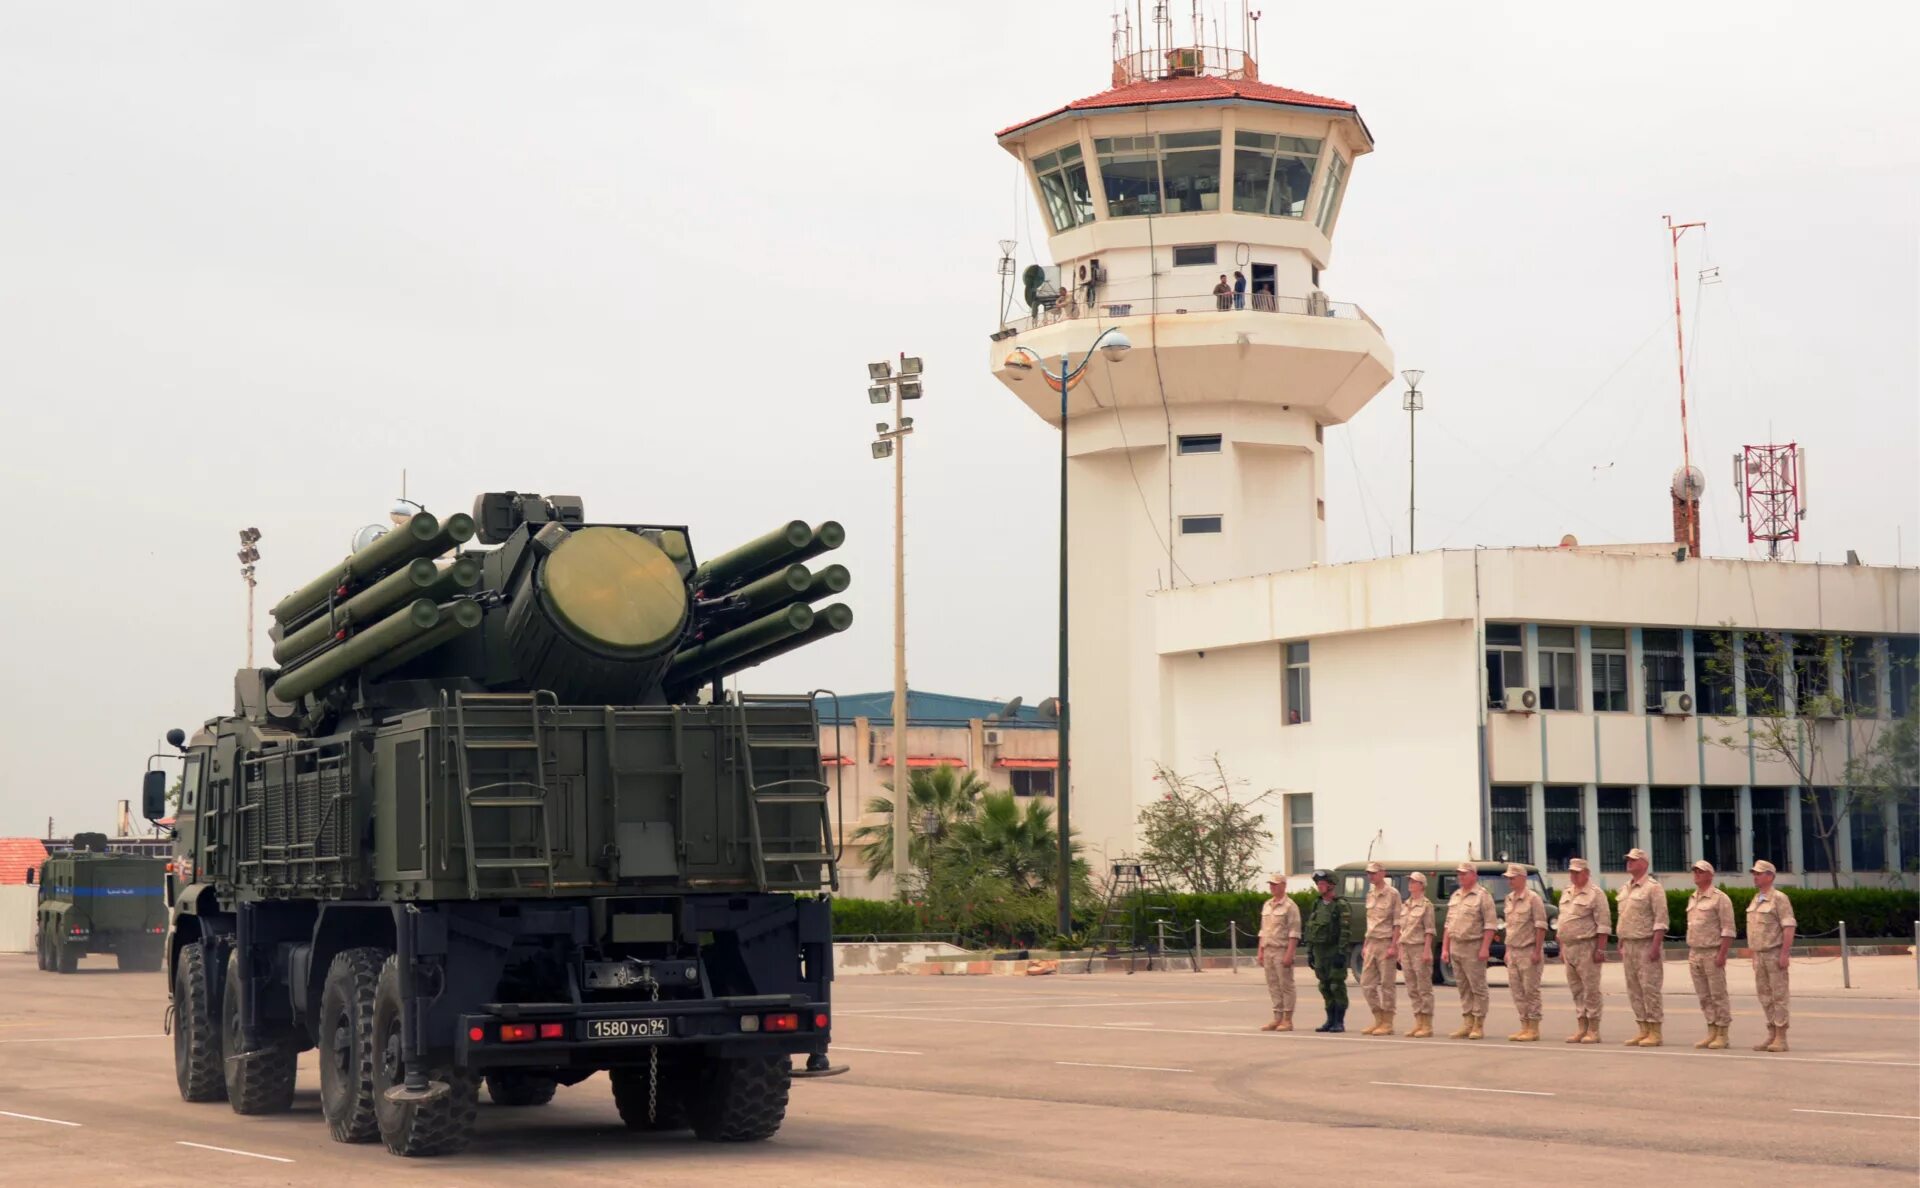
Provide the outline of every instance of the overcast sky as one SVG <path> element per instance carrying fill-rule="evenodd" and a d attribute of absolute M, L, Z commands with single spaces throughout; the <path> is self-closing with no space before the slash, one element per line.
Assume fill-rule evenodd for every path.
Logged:
<path fill-rule="evenodd" d="M 987 375 L 986 335 L 995 328 L 997 239 L 1031 260 L 1040 221 L 993 131 L 1106 87 L 1108 0 L 892 2 L 826 4 L 0 4 L 0 452 L 13 528 L 0 568 L 0 834 L 109 827 L 160 733 L 228 711 L 246 626 L 235 531 L 260 527 L 262 609 L 343 554 L 354 528 L 381 518 L 398 489 L 446 514 L 487 488 L 580 494 L 594 518 L 687 523 L 708 554 L 793 516 L 846 523 L 854 634 L 756 670 L 749 688 L 874 690 L 890 683 L 890 467 L 870 460 L 863 363 L 905 349 L 928 361 L 909 478 L 910 680 L 920 689 L 1032 700 L 1053 692 L 1054 435 Z M 1426 547 L 1664 539 L 1667 477 L 1679 458 L 1664 214 L 1711 224 L 1686 240 L 1682 279 L 1696 336 L 1693 447 L 1709 478 L 1706 550 L 1740 553 L 1727 460 L 1743 441 L 1799 440 L 1811 453 L 1807 558 L 1920 556 L 1920 399 L 1915 398 L 1919 181 L 1913 4 L 1695 3 L 1264 5 L 1262 77 L 1357 103 L 1379 146 L 1357 164 L 1325 287 L 1383 325 L 1403 367 L 1425 368 L 1419 541 Z M 1405 548 L 1405 417 L 1392 390 L 1327 440 L 1331 561 Z"/>

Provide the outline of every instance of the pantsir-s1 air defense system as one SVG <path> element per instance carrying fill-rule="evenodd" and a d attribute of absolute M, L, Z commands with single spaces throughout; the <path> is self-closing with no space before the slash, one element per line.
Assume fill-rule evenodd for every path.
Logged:
<path fill-rule="evenodd" d="M 184 754 L 167 951 L 177 1085 L 187 1101 L 226 1100 L 243 1115 L 287 1110 L 300 1051 L 318 1048 L 322 1110 L 334 1138 L 425 1156 L 462 1148 L 475 1124 L 481 1083 L 496 1105 L 537 1105 L 604 1069 L 623 1120 L 636 1130 L 687 1127 L 709 1140 L 765 1139 L 782 1124 L 791 1078 L 830 1075 L 831 892 L 838 886 L 813 696 L 725 696 L 723 676 L 848 629 L 852 611 L 828 600 L 849 585 L 844 567 L 808 565 L 843 542 L 839 524 L 795 521 L 701 563 L 684 527 L 588 522 L 579 499 L 508 492 L 480 496 L 471 515 L 415 513 L 273 607 L 274 668 L 239 672 L 234 712 L 168 738 Z M 149 818 L 165 815 L 167 772 L 149 771 L 143 803 Z"/>

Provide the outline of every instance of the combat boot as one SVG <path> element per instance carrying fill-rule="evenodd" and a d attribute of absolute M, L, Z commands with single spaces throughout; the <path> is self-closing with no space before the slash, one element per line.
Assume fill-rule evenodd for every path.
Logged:
<path fill-rule="evenodd" d="M 1541 1019 L 1533 1019 L 1526 1022 L 1524 1042 L 1537 1042 L 1540 1038 Z"/>
<path fill-rule="evenodd" d="M 1414 1027 L 1407 1034 L 1407 1038 L 1424 1038 L 1433 1036 L 1431 1014 L 1416 1014 Z"/>
<path fill-rule="evenodd" d="M 1392 1036 L 1394 1028 L 1394 1013 L 1381 1013 L 1379 1025 L 1371 1034 L 1382 1036 Z"/>
<path fill-rule="evenodd" d="M 1260 1030 L 1264 1032 L 1270 1032 L 1279 1031 L 1281 1024 L 1280 1018 L 1276 1018 L 1261 1026 Z"/>
<path fill-rule="evenodd" d="M 1484 1018 L 1479 1016 L 1472 1016 L 1470 1030 L 1466 1038 L 1473 1040 L 1479 1040 L 1484 1038 Z"/>
<path fill-rule="evenodd" d="M 1730 1028 L 1730 1024 L 1725 1025 L 1716 1025 L 1713 1029 L 1714 1033 L 1706 1047 L 1712 1050 L 1720 1050 L 1729 1047 L 1728 1033 Z"/>
<path fill-rule="evenodd" d="M 1697 1049 L 1705 1049 L 1711 1046 L 1718 1033 L 1717 1025 L 1709 1023 L 1706 1036 L 1692 1046 Z"/>
<path fill-rule="evenodd" d="M 1787 1025 L 1779 1027 L 1773 1041 L 1768 1044 L 1765 1050 L 1772 1053 L 1784 1053 L 1789 1051 L 1787 1039 Z"/>
<path fill-rule="evenodd" d="M 1778 1029 L 1769 1023 L 1768 1034 L 1766 1039 L 1752 1046 L 1752 1050 L 1758 1052 L 1770 1051 L 1777 1038 Z"/>
<path fill-rule="evenodd" d="M 1578 1028 L 1575 1033 L 1567 1037 L 1563 1042 L 1569 1044 L 1575 1044 L 1586 1042 L 1589 1031 L 1589 1021 L 1583 1017 L 1577 1020 Z"/>
<path fill-rule="evenodd" d="M 1326 1029 L 1331 1033 L 1345 1033 L 1344 1018 L 1348 1007 L 1342 1006 L 1332 1008 L 1330 1022 L 1330 1026 Z"/>
<path fill-rule="evenodd" d="M 1649 1035 L 1649 1026 L 1646 1022 L 1636 1020 L 1638 1031 L 1636 1036 L 1623 1041 L 1623 1046 L 1639 1046 Z"/>
<path fill-rule="evenodd" d="M 1460 1026 L 1445 1037 L 1451 1039 L 1464 1039 L 1469 1038 L 1473 1024 L 1473 1019 L 1471 1015 L 1463 1014 Z"/>
<path fill-rule="evenodd" d="M 1585 1037 L 1581 1042 L 1587 1044 L 1598 1044 L 1602 1042 L 1598 1016 L 1588 1020 L 1588 1031 Z"/>
<path fill-rule="evenodd" d="M 1369 1036 L 1377 1034 L 1380 1021 L 1380 1014 L 1377 1009 L 1369 1006 L 1369 1010 L 1372 1016 L 1372 1022 L 1365 1028 L 1360 1030 L 1358 1034 Z"/>
<path fill-rule="evenodd" d="M 1509 1042 L 1521 1042 L 1525 1040 L 1528 1026 L 1528 1022 L 1522 1019 L 1518 1030 L 1507 1037 Z"/>
<path fill-rule="evenodd" d="M 1639 1042 L 1639 1047 L 1658 1047 L 1663 1046 L 1662 1028 L 1664 1024 L 1657 1022 L 1651 1022 L 1647 1024 L 1649 1034 Z"/>
<path fill-rule="evenodd" d="M 1287 1011 L 1282 1013 L 1279 1023 L 1275 1030 L 1281 1032 L 1290 1032 L 1294 1030 L 1293 1020 L 1291 1011 Z"/>
<path fill-rule="evenodd" d="M 1327 1033 L 1335 1030 L 1337 1018 L 1337 1008 L 1328 1004 L 1325 1008 L 1325 1018 L 1322 1024 L 1314 1029 L 1316 1033 Z"/>

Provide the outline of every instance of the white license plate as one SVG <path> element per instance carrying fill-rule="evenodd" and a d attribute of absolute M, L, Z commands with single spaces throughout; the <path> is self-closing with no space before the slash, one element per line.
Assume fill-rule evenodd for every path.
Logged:
<path fill-rule="evenodd" d="M 596 1019 L 588 1021 L 587 1038 L 591 1040 L 626 1040 L 668 1036 L 668 1019 L 656 1017 L 636 1019 Z"/>

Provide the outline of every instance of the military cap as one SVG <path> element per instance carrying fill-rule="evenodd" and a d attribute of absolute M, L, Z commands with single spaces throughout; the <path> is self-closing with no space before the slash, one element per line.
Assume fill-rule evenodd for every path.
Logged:
<path fill-rule="evenodd" d="M 1715 873 L 1715 869 L 1711 863 L 1703 859 L 1695 861 L 1692 865 L 1691 869 L 1697 871 L 1703 871 L 1710 874 Z"/>
<path fill-rule="evenodd" d="M 1365 873 L 1384 873 L 1385 869 L 1384 865 L 1377 861 L 1371 861 L 1366 864 L 1365 869 Z"/>
<path fill-rule="evenodd" d="M 1287 880 L 1287 876 L 1284 872 L 1278 871 L 1271 872 L 1266 880 L 1269 884 L 1280 883 L 1285 883 Z"/>
<path fill-rule="evenodd" d="M 1650 863 L 1650 859 L 1648 853 L 1643 849 L 1636 847 L 1629 850 L 1625 856 L 1627 861 L 1637 860 Z"/>
<path fill-rule="evenodd" d="M 1752 873 L 1765 873 L 1772 874 L 1776 873 L 1776 868 L 1772 862 L 1762 859 L 1754 862 L 1751 868 Z"/>
<path fill-rule="evenodd" d="M 1467 861 L 1462 861 L 1455 868 L 1457 873 L 1477 873 L 1477 867 L 1473 862 Z"/>
<path fill-rule="evenodd" d="M 1427 881 L 1427 876 L 1424 872 L 1414 871 L 1407 876 L 1410 882 L 1416 881 L 1425 884 Z"/>
<path fill-rule="evenodd" d="M 1568 871 L 1590 871 L 1589 865 L 1585 859 L 1576 857 L 1569 860 L 1567 866 Z"/>
<path fill-rule="evenodd" d="M 1504 870 L 1505 877 L 1512 878 L 1518 877 L 1525 878 L 1527 873 L 1524 867 L 1518 864 L 1509 863 Z"/>
<path fill-rule="evenodd" d="M 1316 869 L 1312 875 L 1312 880 L 1316 882 L 1326 882 L 1331 884 L 1336 881 L 1334 875 L 1330 871 L 1323 869 Z"/>

